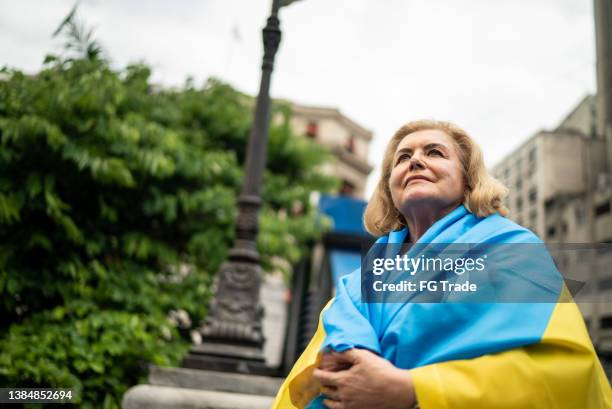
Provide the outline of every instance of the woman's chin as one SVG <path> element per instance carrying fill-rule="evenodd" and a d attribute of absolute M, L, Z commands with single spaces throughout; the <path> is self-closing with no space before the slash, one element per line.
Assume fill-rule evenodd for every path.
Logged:
<path fill-rule="evenodd" d="M 438 195 L 437 195 L 429 189 L 425 188 L 417 187 L 411 187 L 409 191 L 405 191 L 402 198 L 404 203 L 409 204 L 414 202 L 429 201 L 435 201 L 439 199 Z"/>

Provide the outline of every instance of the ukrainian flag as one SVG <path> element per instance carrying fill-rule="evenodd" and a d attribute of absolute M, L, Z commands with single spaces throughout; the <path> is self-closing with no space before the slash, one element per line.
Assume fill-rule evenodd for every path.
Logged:
<path fill-rule="evenodd" d="M 534 286 L 554 295 L 556 302 L 452 303 L 363 303 L 361 297 L 361 278 L 358 270 L 339 279 L 335 296 L 322 311 L 316 333 L 279 390 L 272 408 L 322 408 L 319 386 L 312 376 L 323 351 L 332 349 L 340 352 L 352 348 L 363 348 L 373 351 L 400 368 L 411 370 L 418 399 L 421 409 L 528 408 L 552 408 L 589 409 L 612 408 L 612 391 L 589 337 L 581 315 L 561 279 L 544 284 L 536 282 Z M 484 218 L 475 217 L 461 205 L 436 223 L 420 238 L 419 243 L 542 243 L 530 231 L 497 214 Z M 407 233 L 406 228 L 379 239 L 378 243 L 403 243 Z M 531 264 L 513 268 L 514 272 L 530 271 L 549 261 L 544 257 L 524 261 Z"/>

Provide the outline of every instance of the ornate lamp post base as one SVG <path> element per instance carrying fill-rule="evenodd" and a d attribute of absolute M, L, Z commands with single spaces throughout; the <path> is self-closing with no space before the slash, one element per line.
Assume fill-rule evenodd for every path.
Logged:
<path fill-rule="evenodd" d="M 242 248 L 233 248 L 230 253 L 230 259 L 222 265 L 217 277 L 215 297 L 211 302 L 209 313 L 200 330 L 204 343 L 193 346 L 183 361 L 183 367 L 231 372 L 266 374 L 274 371 L 266 367 L 262 351 L 264 340 L 261 324 L 263 315 L 263 309 L 259 302 L 259 291 L 262 273 L 258 261 L 257 254 Z"/>

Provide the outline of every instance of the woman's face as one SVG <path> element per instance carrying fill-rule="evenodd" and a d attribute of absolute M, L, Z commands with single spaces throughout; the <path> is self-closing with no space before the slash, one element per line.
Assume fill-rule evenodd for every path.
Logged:
<path fill-rule="evenodd" d="M 464 198 L 464 180 L 462 167 L 458 154 L 456 145 L 452 138 L 444 132 L 439 130 L 422 130 L 407 135 L 399 144 L 394 155 L 389 183 L 392 199 L 397 209 L 404 215 L 408 214 L 410 207 L 425 205 L 433 212 L 444 209 L 462 202 Z"/>

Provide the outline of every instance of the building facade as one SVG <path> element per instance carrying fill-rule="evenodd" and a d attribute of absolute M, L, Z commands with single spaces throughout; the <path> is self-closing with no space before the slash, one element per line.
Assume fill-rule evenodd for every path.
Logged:
<path fill-rule="evenodd" d="M 595 257 L 578 259 L 567 258 L 563 263 L 568 271 L 586 269 L 585 277 L 590 294 L 587 298 L 589 302 L 579 303 L 594 344 L 603 354 L 612 355 L 612 268 L 612 250 L 612 215 L 612 26 L 612 2 L 605 0 L 594 0 L 597 60 L 597 95 L 585 97 L 555 129 L 538 132 L 495 166 L 492 173 L 510 189 L 506 203 L 511 212 L 510 218 L 534 231 L 547 243 L 603 243 Z"/>
<path fill-rule="evenodd" d="M 589 95 L 584 98 L 555 129 L 539 131 L 507 156 L 492 169 L 492 174 L 509 188 L 505 204 L 510 210 L 509 218 L 531 230 L 547 243 L 612 243 L 612 218 L 607 168 L 607 141 L 597 128 L 598 97 Z M 589 298 L 589 302 L 579 304 L 594 342 L 599 348 L 612 351 L 612 303 L 607 304 L 608 293 L 612 296 L 612 272 L 599 267 L 583 273 L 582 281 L 589 283 L 589 289 L 598 292 L 597 296 Z M 573 272 L 584 269 L 585 260 L 566 252 L 563 272 Z"/>
<path fill-rule="evenodd" d="M 311 138 L 317 142 L 329 148 L 336 158 L 335 162 L 328 165 L 325 171 L 338 177 L 342 182 L 339 194 L 359 199 L 364 198 L 367 179 L 373 167 L 368 163 L 369 145 L 373 136 L 371 132 L 344 115 L 339 110 L 334 108 L 307 106 L 291 103 L 292 112 L 291 127 L 296 134 Z"/>
<path fill-rule="evenodd" d="M 587 95 L 577 106 L 554 130 L 541 130 L 508 155 L 492 169 L 492 174 L 509 188 L 509 194 L 505 202 L 511 213 L 510 217 L 520 224 L 530 229 L 547 241 L 560 242 L 593 242 L 588 213 L 582 198 L 576 207 L 569 210 L 568 205 L 574 206 L 573 201 L 584 196 L 596 187 L 597 177 L 601 178 L 602 170 L 605 166 L 604 141 L 596 135 L 594 126 L 596 122 L 595 109 L 596 97 Z"/>

